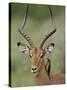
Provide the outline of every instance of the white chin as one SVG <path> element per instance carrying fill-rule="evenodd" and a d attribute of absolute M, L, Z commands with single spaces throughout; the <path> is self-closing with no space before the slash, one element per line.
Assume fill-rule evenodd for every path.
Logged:
<path fill-rule="evenodd" d="M 31 71 L 35 77 L 36 76 L 38 75 L 38 72 L 35 71 Z"/>
<path fill-rule="evenodd" d="M 38 73 L 37 72 L 32 74 L 35 76 L 38 76 Z"/>

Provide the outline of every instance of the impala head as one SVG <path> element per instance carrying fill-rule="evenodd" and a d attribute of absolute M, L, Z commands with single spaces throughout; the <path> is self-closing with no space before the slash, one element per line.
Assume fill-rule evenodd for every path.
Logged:
<path fill-rule="evenodd" d="M 20 34 L 27 40 L 30 45 L 30 47 L 27 45 L 20 42 L 17 43 L 17 45 L 20 49 L 22 53 L 29 55 L 31 59 L 32 65 L 31 71 L 35 74 L 37 75 L 43 63 L 42 60 L 43 62 L 43 57 L 44 57 L 46 53 L 51 53 L 52 50 L 54 46 L 54 43 L 52 43 L 46 47 L 43 48 L 44 44 L 49 37 L 53 35 L 56 31 L 56 28 L 54 18 L 50 7 L 48 6 L 51 16 L 53 28 L 53 31 L 51 32 L 47 35 L 46 36 L 43 40 L 41 44 L 40 43 L 40 47 L 36 47 L 30 37 L 24 32 L 19 29 Z M 24 24 L 23 24 L 22 28 L 23 30 L 26 23 L 27 16 L 29 5 L 28 6 L 26 12 Z"/>
<path fill-rule="evenodd" d="M 34 75 L 38 75 L 38 73 L 42 65 L 43 61 L 43 57 L 44 57 L 46 53 L 51 53 L 54 47 L 54 43 L 52 43 L 46 47 L 44 49 L 43 46 L 45 42 L 48 38 L 50 36 L 55 32 L 55 30 L 53 31 L 49 34 L 48 34 L 46 38 L 45 37 L 40 46 L 41 47 L 36 48 L 38 47 L 35 47 L 32 41 L 28 35 L 26 33 L 22 32 L 21 33 L 26 40 L 27 40 L 31 47 L 30 47 L 27 45 L 20 42 L 17 43 L 17 45 L 21 51 L 23 53 L 30 56 L 32 65 L 31 68 L 32 73 L 34 73 Z"/>

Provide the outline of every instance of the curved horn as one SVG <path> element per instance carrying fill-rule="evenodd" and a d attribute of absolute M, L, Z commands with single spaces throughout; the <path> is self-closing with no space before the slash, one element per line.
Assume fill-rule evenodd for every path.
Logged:
<path fill-rule="evenodd" d="M 31 47 L 34 47 L 34 45 L 30 37 L 24 32 L 19 29 L 18 30 L 23 37 L 27 40 Z"/>
<path fill-rule="evenodd" d="M 25 26 L 28 14 L 29 5 L 28 3 L 25 16 L 23 25 L 22 25 L 21 29 L 18 29 L 18 30 L 23 37 L 27 40 L 31 47 L 34 47 L 34 45 L 30 37 L 24 32 L 23 31 L 23 30 Z M 21 30 L 22 28 L 22 32 Z"/>
<path fill-rule="evenodd" d="M 26 13 L 24 18 L 24 22 L 21 28 L 23 30 L 25 26 L 28 14 L 29 4 L 28 4 L 26 9 Z"/>
<path fill-rule="evenodd" d="M 40 46 L 40 48 L 42 48 L 47 39 L 51 36 L 56 32 L 56 29 L 55 20 L 52 12 L 50 6 L 48 6 L 51 16 L 52 24 L 53 31 L 51 32 L 47 35 L 45 37 L 42 42 Z"/>

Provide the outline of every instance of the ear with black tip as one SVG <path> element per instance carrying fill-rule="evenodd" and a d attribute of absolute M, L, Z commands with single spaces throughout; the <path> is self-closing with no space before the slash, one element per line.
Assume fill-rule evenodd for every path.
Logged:
<path fill-rule="evenodd" d="M 46 54 L 50 54 L 53 50 L 55 45 L 53 44 L 55 43 L 51 43 L 48 47 L 44 48 L 44 50 Z"/>
<path fill-rule="evenodd" d="M 23 44 L 20 42 L 18 42 L 17 45 L 22 53 L 29 55 L 30 51 L 29 45 L 28 47 L 26 44 Z"/>
<path fill-rule="evenodd" d="M 21 43 L 19 41 L 17 44 L 18 48 L 19 47 Z"/>

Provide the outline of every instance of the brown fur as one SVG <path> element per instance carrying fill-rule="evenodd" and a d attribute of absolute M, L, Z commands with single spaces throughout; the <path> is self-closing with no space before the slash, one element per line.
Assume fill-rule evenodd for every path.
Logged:
<path fill-rule="evenodd" d="M 40 54 L 42 53 L 42 50 L 38 48 L 34 48 L 31 50 L 32 58 L 32 67 L 36 67 L 37 69 L 38 75 L 36 76 L 34 76 L 35 81 L 37 85 L 42 85 L 55 84 L 64 84 L 65 82 L 64 74 L 57 74 L 52 76 L 51 74 L 51 79 L 49 79 L 49 77 L 47 73 L 47 71 L 45 67 L 45 60 L 42 58 L 40 58 Z"/>

